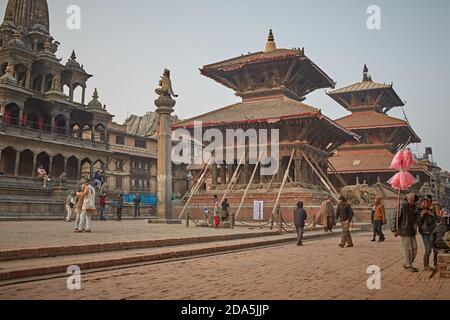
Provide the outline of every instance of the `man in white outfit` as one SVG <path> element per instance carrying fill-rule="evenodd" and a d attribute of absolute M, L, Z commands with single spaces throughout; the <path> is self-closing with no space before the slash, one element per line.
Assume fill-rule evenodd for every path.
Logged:
<path fill-rule="evenodd" d="M 90 233 L 91 231 L 90 227 L 91 223 L 91 215 L 96 212 L 95 201 L 95 190 L 93 186 L 87 181 L 83 186 L 82 196 L 84 197 L 83 205 L 81 211 L 80 222 L 78 226 L 74 232 L 79 233 L 85 232 Z"/>

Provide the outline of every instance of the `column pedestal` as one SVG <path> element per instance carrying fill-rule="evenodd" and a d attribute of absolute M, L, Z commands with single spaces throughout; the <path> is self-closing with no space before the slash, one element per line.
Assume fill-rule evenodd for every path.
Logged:
<path fill-rule="evenodd" d="M 158 190 L 157 193 L 158 198 L 157 209 L 157 219 L 149 219 L 148 223 L 165 224 L 181 224 L 181 220 L 173 219 L 173 214 L 172 209 L 173 205 L 172 200 L 172 161 L 171 156 L 172 146 L 170 122 L 170 117 L 173 111 L 176 101 L 169 96 L 160 96 L 155 102 L 157 109 L 157 115 L 159 119 L 158 150 L 157 179 Z"/>

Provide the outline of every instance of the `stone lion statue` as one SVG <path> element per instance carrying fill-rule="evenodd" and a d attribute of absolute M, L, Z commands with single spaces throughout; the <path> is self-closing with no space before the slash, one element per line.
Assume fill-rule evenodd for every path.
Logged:
<path fill-rule="evenodd" d="M 373 205 L 374 199 L 377 195 L 376 191 L 367 184 L 355 184 L 357 185 L 347 186 L 341 189 L 341 193 L 347 200 L 348 203 L 352 205 Z"/>
<path fill-rule="evenodd" d="M 159 83 L 159 87 L 155 89 L 155 91 L 159 96 L 174 97 L 179 97 L 173 91 L 170 76 L 170 72 L 167 68 L 166 70 L 165 68 L 163 76 L 161 76 L 161 79 Z"/>

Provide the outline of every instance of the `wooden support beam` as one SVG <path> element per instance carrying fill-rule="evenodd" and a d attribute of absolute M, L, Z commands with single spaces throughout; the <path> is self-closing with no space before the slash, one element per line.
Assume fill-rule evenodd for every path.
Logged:
<path fill-rule="evenodd" d="M 275 173 L 272 178 L 268 188 L 267 191 L 269 191 L 270 190 L 277 175 L 277 173 Z"/>
<path fill-rule="evenodd" d="M 225 199 L 228 193 L 231 189 L 236 183 L 237 179 L 237 175 L 241 165 L 245 158 L 245 154 L 244 152 L 232 177 L 224 194 L 220 203 L 222 203 Z"/>
<path fill-rule="evenodd" d="M 343 178 L 337 171 L 330 161 L 328 160 L 327 159 L 328 165 L 331 169 L 333 173 L 342 184 L 344 187 L 348 185 L 347 184 L 345 180 Z"/>
<path fill-rule="evenodd" d="M 198 191 L 199 190 L 201 185 L 203 182 L 207 177 L 206 173 L 209 171 L 210 170 L 208 170 L 214 160 L 214 159 L 212 156 L 208 163 L 206 168 L 202 175 L 198 181 L 197 185 L 195 187 L 192 191 L 188 200 L 182 210 L 180 215 L 178 219 L 182 219 L 183 216 L 189 204 L 193 197 Z"/>
<path fill-rule="evenodd" d="M 244 193 L 243 198 L 242 196 L 241 202 L 235 215 L 235 219 L 237 218 L 244 203 L 248 193 L 259 166 L 263 153 L 261 152 L 259 156 L 258 160 L 256 164 L 249 182 Z"/>
<path fill-rule="evenodd" d="M 323 177 L 328 184 L 335 193 L 337 195 L 339 194 L 334 186 L 329 179 L 327 173 L 326 175 L 316 161 L 312 158 L 311 159 L 311 160 L 318 170 L 319 172 Z"/>
<path fill-rule="evenodd" d="M 320 175 L 318 171 L 314 166 L 309 159 L 302 150 L 300 151 L 305 159 L 316 174 L 320 179 L 323 185 L 325 186 L 335 199 L 337 201 L 339 201 L 339 195 L 334 191 L 332 187 L 328 185 L 325 179 Z"/>
<path fill-rule="evenodd" d="M 279 191 L 274 207 L 272 211 L 271 221 L 273 221 L 279 202 L 281 198 L 281 195 L 287 180 L 289 172 L 290 167 L 292 163 L 295 153 L 295 148 L 293 148 L 289 163 L 285 172 L 282 184 L 279 190 Z"/>

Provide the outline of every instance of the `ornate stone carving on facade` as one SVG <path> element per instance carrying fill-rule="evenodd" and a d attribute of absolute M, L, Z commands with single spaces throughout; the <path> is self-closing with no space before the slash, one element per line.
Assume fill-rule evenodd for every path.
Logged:
<path fill-rule="evenodd" d="M 98 109 L 103 110 L 103 106 L 101 102 L 98 100 L 99 96 L 97 88 L 95 88 L 92 98 L 94 98 L 88 103 L 87 108 L 92 109 Z"/>
<path fill-rule="evenodd" d="M 6 68 L 5 73 L 1 78 L 0 76 L 0 83 L 10 84 L 15 85 L 19 84 L 18 83 L 14 76 L 14 74 L 13 65 L 9 64 L 8 65 Z"/>
<path fill-rule="evenodd" d="M 83 70 L 82 66 L 78 63 L 76 55 L 75 50 L 73 50 L 71 55 L 67 63 L 66 64 L 67 67 L 70 67 L 78 69 Z"/>

